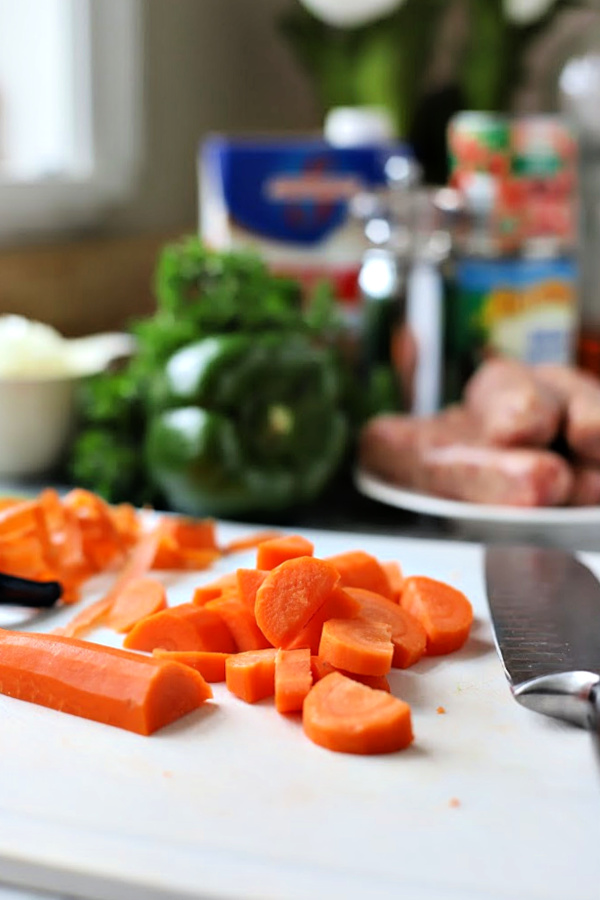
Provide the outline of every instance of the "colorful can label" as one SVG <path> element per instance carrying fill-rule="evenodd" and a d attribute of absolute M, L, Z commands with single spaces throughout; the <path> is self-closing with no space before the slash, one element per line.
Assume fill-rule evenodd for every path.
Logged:
<path fill-rule="evenodd" d="M 466 381 L 479 364 L 491 356 L 499 354 L 518 359 L 528 364 L 551 363 L 568 364 L 573 361 L 577 324 L 577 266 L 573 258 L 543 260 L 517 259 L 462 259 L 457 262 L 453 283 L 447 297 L 445 326 L 447 375 L 449 399 L 458 398 Z"/>

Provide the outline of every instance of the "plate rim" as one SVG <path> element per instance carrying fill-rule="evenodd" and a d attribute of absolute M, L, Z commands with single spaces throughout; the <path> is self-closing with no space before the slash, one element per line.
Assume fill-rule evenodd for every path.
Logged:
<path fill-rule="evenodd" d="M 559 526 L 600 524 L 600 506 L 578 507 L 531 507 L 525 508 L 473 503 L 449 499 L 419 492 L 386 481 L 358 465 L 354 471 L 354 483 L 359 492 L 369 498 L 406 511 L 425 514 L 447 519 L 486 522 L 500 524 Z"/>

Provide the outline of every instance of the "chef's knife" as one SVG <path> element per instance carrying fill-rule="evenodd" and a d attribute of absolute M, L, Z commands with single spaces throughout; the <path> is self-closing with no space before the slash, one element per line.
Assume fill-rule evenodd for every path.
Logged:
<path fill-rule="evenodd" d="M 495 545 L 485 549 L 485 569 L 487 593 L 497 648 L 514 696 L 523 706 L 600 732 L 600 583 L 591 571 L 570 552 L 553 548 Z"/>

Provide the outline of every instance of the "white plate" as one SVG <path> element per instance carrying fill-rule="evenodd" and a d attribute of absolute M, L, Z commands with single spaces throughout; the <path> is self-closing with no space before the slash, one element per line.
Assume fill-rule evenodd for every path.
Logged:
<path fill-rule="evenodd" d="M 355 484 L 360 493 L 370 498 L 405 511 L 433 516 L 446 520 L 456 532 L 477 540 L 500 538 L 508 538 L 518 540 L 534 540 L 541 543 L 592 550 L 600 550 L 600 506 L 559 508 L 538 507 L 526 508 L 481 504 L 457 501 L 418 492 L 389 483 L 358 467 L 355 473 Z"/>

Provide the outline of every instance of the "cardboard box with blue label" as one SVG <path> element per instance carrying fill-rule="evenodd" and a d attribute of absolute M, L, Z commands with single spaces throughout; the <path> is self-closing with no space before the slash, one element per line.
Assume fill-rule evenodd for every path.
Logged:
<path fill-rule="evenodd" d="M 350 213 L 349 204 L 352 197 L 364 191 L 383 190 L 386 185 L 385 166 L 391 155 L 410 156 L 409 149 L 396 143 L 337 148 L 321 139 L 287 137 L 283 138 L 233 137 L 212 135 L 202 144 L 199 157 L 200 228 L 203 239 L 215 249 L 250 248 L 260 253 L 274 271 L 297 277 L 307 288 L 326 277 L 333 284 L 339 301 L 348 312 L 360 305 L 358 275 L 366 243 L 362 225 Z"/>

